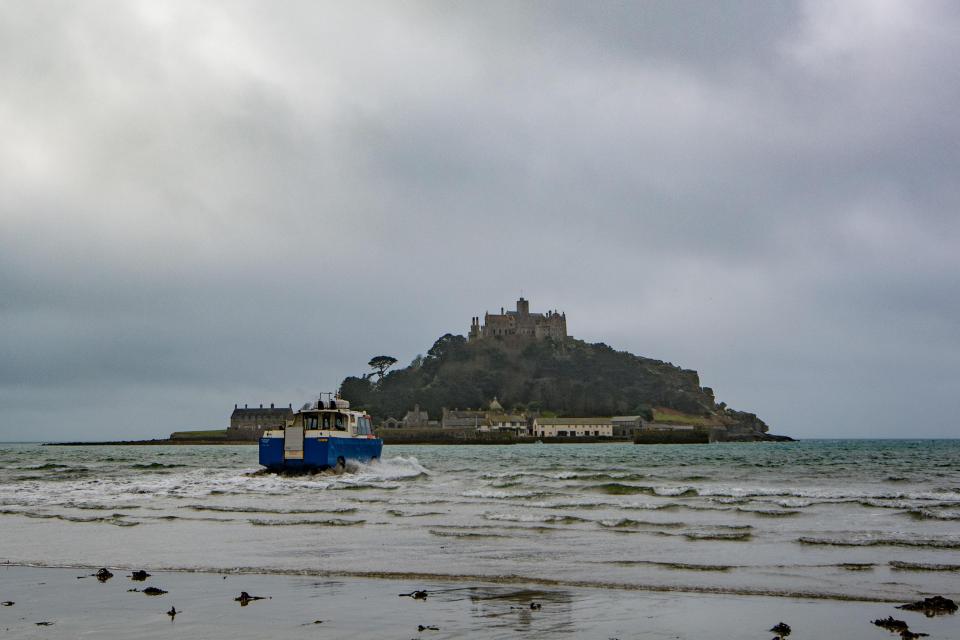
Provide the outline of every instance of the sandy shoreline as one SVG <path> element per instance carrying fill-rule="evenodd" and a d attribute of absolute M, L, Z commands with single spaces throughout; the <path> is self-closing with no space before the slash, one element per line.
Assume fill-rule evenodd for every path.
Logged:
<path fill-rule="evenodd" d="M 113 569 L 114 577 L 102 583 L 92 576 L 96 568 L 45 568 L 7 565 L 0 568 L 0 601 L 13 601 L 15 605 L 0 608 L 0 627 L 8 638 L 208 638 L 212 640 L 254 637 L 288 638 L 321 637 L 392 638 L 546 638 L 561 634 L 578 638 L 768 638 L 770 627 L 782 620 L 794 628 L 794 637 L 882 638 L 886 634 L 870 621 L 892 615 L 934 638 L 956 638 L 960 628 L 956 615 L 930 618 L 883 603 L 699 593 L 630 591 L 612 589 L 473 582 L 250 574 L 231 574 L 153 571 L 145 582 L 132 581 L 127 570 Z M 266 598 L 242 607 L 234 600 L 242 591 Z M 141 591 L 150 585 L 168 592 L 159 596 L 146 596 Z M 398 595 L 424 589 L 429 596 L 422 600 Z M 173 620 L 166 613 L 172 606 L 180 612 Z"/>

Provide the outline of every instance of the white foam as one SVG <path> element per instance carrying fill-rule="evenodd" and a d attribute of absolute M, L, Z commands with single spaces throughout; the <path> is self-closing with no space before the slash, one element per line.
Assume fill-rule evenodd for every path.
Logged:
<path fill-rule="evenodd" d="M 144 496 L 178 498 L 201 498 L 213 495 L 286 495 L 310 491 L 365 487 L 384 489 L 397 489 L 400 481 L 432 474 L 416 458 L 399 456 L 367 464 L 351 464 L 352 472 L 340 473 L 329 471 L 313 475 L 288 477 L 254 472 L 260 470 L 251 468 L 231 469 L 193 468 L 171 473 L 141 473 L 119 476 L 106 473 L 100 477 L 51 482 L 35 482 L 0 485 L 0 504 L 27 506 L 45 506 L 87 504 L 102 504 L 108 506 L 121 502 L 140 502 Z"/>
<path fill-rule="evenodd" d="M 695 488 L 687 485 L 681 485 L 677 486 L 658 486 L 653 488 L 654 493 L 660 496 L 671 497 L 680 496 L 694 489 Z"/>
<path fill-rule="evenodd" d="M 809 500 L 797 498 L 785 498 L 787 499 L 775 500 L 772 502 L 784 508 L 806 508 L 813 504 L 813 502 Z"/>
<path fill-rule="evenodd" d="M 421 464 L 416 457 L 396 456 L 368 463 L 358 463 L 356 475 L 360 477 L 370 477 L 382 480 L 400 480 L 433 475 L 431 471 Z"/>
<path fill-rule="evenodd" d="M 937 491 L 893 492 L 881 490 L 840 488 L 836 487 L 819 487 L 815 486 L 801 489 L 784 487 L 740 486 L 715 485 L 695 488 L 701 496 L 758 497 L 804 498 L 814 500 L 842 500 L 891 499 L 924 500 L 947 502 L 960 502 L 960 493 L 952 491 Z"/>

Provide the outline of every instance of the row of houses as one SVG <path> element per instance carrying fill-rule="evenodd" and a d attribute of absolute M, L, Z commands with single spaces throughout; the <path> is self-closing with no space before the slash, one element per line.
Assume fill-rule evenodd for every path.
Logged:
<path fill-rule="evenodd" d="M 518 436 L 530 436 L 539 438 L 590 437 L 633 438 L 641 430 L 660 429 L 681 430 L 694 428 L 688 425 L 654 425 L 643 421 L 640 416 L 584 417 L 553 418 L 507 412 L 495 397 L 485 410 L 443 410 L 439 420 L 431 420 L 427 412 L 417 405 L 400 419 L 388 418 L 380 426 L 389 429 L 472 429 L 482 433 L 493 432 L 509 433 Z M 230 428 L 233 432 L 256 437 L 267 429 L 280 427 L 293 417 L 292 404 L 285 408 L 271 404 L 267 408 L 262 404 L 258 407 L 236 406 L 231 416 Z"/>
<path fill-rule="evenodd" d="M 383 427 L 389 429 L 418 428 L 457 429 L 474 429 L 479 432 L 494 432 L 509 433 L 519 436 L 530 436 L 543 438 L 590 437 L 633 438 L 637 431 L 643 429 L 645 424 L 640 416 L 625 416 L 582 418 L 560 418 L 533 416 L 506 412 L 495 397 L 485 410 L 452 410 L 444 409 L 439 420 L 431 420 L 428 413 L 417 405 L 401 419 L 389 418 L 382 423 Z"/>

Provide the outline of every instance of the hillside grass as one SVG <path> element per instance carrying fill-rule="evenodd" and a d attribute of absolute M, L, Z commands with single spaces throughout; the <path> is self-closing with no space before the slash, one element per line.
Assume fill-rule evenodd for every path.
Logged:
<path fill-rule="evenodd" d="M 709 426 L 713 426 L 717 424 L 717 420 L 712 417 L 706 417 L 698 415 L 684 413 L 679 411 L 661 407 L 655 407 L 653 411 L 654 422 L 665 424 L 682 424 L 705 427 Z"/>

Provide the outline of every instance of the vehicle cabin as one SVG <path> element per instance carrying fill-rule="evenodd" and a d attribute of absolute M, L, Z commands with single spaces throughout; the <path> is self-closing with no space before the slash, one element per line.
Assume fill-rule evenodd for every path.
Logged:
<path fill-rule="evenodd" d="M 343 406 L 346 402 L 338 399 L 327 402 L 318 402 L 296 413 L 291 421 L 287 421 L 287 427 L 302 427 L 306 436 L 323 436 L 338 437 L 361 436 L 373 434 L 372 420 L 370 416 L 358 411 L 352 411 Z"/>

